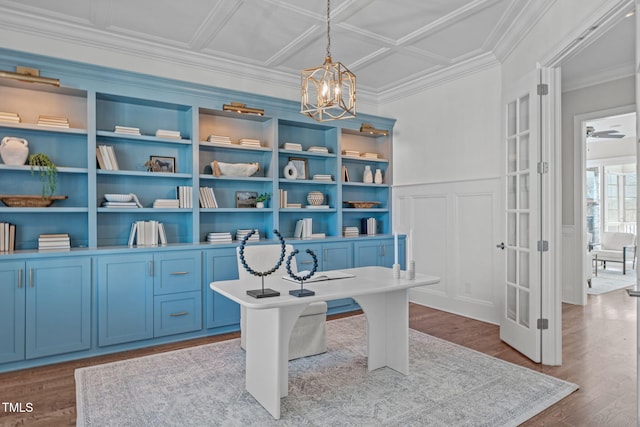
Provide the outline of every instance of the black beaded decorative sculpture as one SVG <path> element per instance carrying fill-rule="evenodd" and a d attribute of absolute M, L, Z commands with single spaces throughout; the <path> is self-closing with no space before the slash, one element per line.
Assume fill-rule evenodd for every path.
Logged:
<path fill-rule="evenodd" d="M 261 277 L 262 281 L 262 289 L 249 290 L 245 292 L 249 295 L 255 298 L 275 297 L 280 295 L 280 292 L 269 288 L 265 289 L 264 286 L 264 277 L 269 275 L 278 270 L 284 261 L 286 250 L 286 245 L 284 240 L 280 233 L 276 230 L 273 230 L 274 234 L 279 238 L 281 246 L 281 252 L 279 260 L 274 267 L 269 270 L 262 272 L 255 272 L 247 263 L 244 254 L 245 247 L 248 240 L 255 232 L 255 230 L 251 230 L 248 234 L 246 234 L 241 242 L 239 253 L 240 261 L 245 270 L 254 276 Z"/>
<path fill-rule="evenodd" d="M 312 257 L 313 261 L 313 267 L 311 271 L 307 274 L 301 277 L 291 271 L 291 261 L 294 256 L 300 252 L 297 248 L 291 252 L 287 259 L 286 266 L 286 270 L 291 278 L 300 282 L 300 289 L 294 290 L 290 290 L 288 294 L 298 297 L 302 297 L 315 295 L 315 292 L 308 289 L 304 289 L 303 286 L 304 281 L 310 279 L 315 273 L 317 271 L 318 263 L 317 257 L 314 252 L 310 249 L 306 249 L 306 252 Z"/>

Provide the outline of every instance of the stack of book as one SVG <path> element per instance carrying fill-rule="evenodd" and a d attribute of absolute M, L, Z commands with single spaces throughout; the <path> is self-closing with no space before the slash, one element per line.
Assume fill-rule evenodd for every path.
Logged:
<path fill-rule="evenodd" d="M 0 222 L 0 252 L 7 252 L 15 250 L 15 224 L 10 223 L 6 222 Z"/>
<path fill-rule="evenodd" d="M 41 126 L 45 126 L 63 128 L 70 128 L 68 118 L 64 117 L 48 116 L 44 115 L 40 115 L 38 120 L 37 125 Z"/>
<path fill-rule="evenodd" d="M 377 153 L 365 152 L 360 155 L 360 157 L 368 159 L 378 159 L 378 155 Z"/>
<path fill-rule="evenodd" d="M 139 207 L 136 203 L 135 201 L 122 202 L 116 201 L 109 201 L 105 200 L 101 205 L 102 207 L 109 208 L 137 208 Z"/>
<path fill-rule="evenodd" d="M 21 119 L 18 113 L 8 112 L 4 112 L 0 111 L 0 122 L 9 123 L 20 123 Z"/>
<path fill-rule="evenodd" d="M 251 229 L 238 229 L 236 232 L 236 240 L 241 241 L 246 235 L 252 231 Z M 255 228 L 255 233 L 247 240 L 249 241 L 259 241 L 260 239 L 259 230 Z"/>
<path fill-rule="evenodd" d="M 302 204 L 300 203 L 287 203 L 286 208 L 302 208 Z"/>
<path fill-rule="evenodd" d="M 305 208 L 310 209 L 329 209 L 330 207 L 330 206 L 325 204 L 319 205 L 313 205 L 309 204 L 305 206 Z"/>
<path fill-rule="evenodd" d="M 129 246 L 133 246 L 134 242 L 138 246 L 154 246 L 158 245 L 158 240 L 163 245 L 167 243 L 166 235 L 163 223 L 155 220 L 150 220 L 146 221 L 137 221 L 132 224 L 128 244 Z"/>
<path fill-rule="evenodd" d="M 288 194 L 287 190 L 281 189 L 279 189 L 279 208 L 284 208 L 288 207 Z"/>
<path fill-rule="evenodd" d="M 230 232 L 209 232 L 207 235 L 207 242 L 210 243 L 232 243 L 232 237 Z"/>
<path fill-rule="evenodd" d="M 38 250 L 68 249 L 70 249 L 70 239 L 68 234 L 64 233 L 65 234 L 43 234 L 39 235 L 38 242 Z"/>
<path fill-rule="evenodd" d="M 179 208 L 179 200 L 177 199 L 155 199 L 152 206 L 154 208 Z"/>
<path fill-rule="evenodd" d="M 192 186 L 177 186 L 177 198 L 179 202 L 179 208 L 192 208 Z"/>
<path fill-rule="evenodd" d="M 199 187 L 199 202 L 201 208 L 218 208 L 217 201 L 212 187 Z"/>
<path fill-rule="evenodd" d="M 370 217 L 372 218 L 362 218 L 361 221 L 361 225 L 362 233 L 368 235 L 376 235 L 377 233 L 377 222 L 376 218 Z"/>
<path fill-rule="evenodd" d="M 302 151 L 302 145 L 299 143 L 285 142 L 282 147 L 283 149 L 287 150 L 298 151 Z"/>
<path fill-rule="evenodd" d="M 119 170 L 119 167 L 115 153 L 114 147 L 105 145 L 97 145 L 96 155 L 97 159 L 99 168 L 105 170 Z"/>
<path fill-rule="evenodd" d="M 208 142 L 219 144 L 231 144 L 231 138 L 227 136 L 210 135 L 207 139 Z"/>
<path fill-rule="evenodd" d="M 358 237 L 359 235 L 359 231 L 358 227 L 354 226 L 346 226 L 344 227 L 343 228 L 343 236 L 346 237 Z"/>
<path fill-rule="evenodd" d="M 244 138 L 243 138 L 239 140 L 239 145 L 243 146 L 252 147 L 261 147 L 261 141 L 256 139 Z"/>
<path fill-rule="evenodd" d="M 308 152 L 321 153 L 329 153 L 329 151 L 328 147 L 318 146 L 312 146 L 307 149 Z"/>
<path fill-rule="evenodd" d="M 313 233 L 312 232 L 312 218 L 304 218 L 296 222 L 296 226 L 294 232 L 294 238 L 311 238 Z"/>
<path fill-rule="evenodd" d="M 114 131 L 116 133 L 122 134 L 137 135 L 141 135 L 140 129 L 136 127 L 128 127 L 124 126 L 116 125 Z"/>
<path fill-rule="evenodd" d="M 342 152 L 343 156 L 350 157 L 360 157 L 360 152 L 355 150 L 343 150 Z"/>
<path fill-rule="evenodd" d="M 317 181 L 321 181 L 332 182 L 333 180 L 332 175 L 322 174 L 314 174 L 313 176 L 313 180 Z"/>
<path fill-rule="evenodd" d="M 174 131 L 168 130 L 158 129 L 155 134 L 155 136 L 160 138 L 175 139 L 181 139 L 181 135 L 179 131 Z"/>

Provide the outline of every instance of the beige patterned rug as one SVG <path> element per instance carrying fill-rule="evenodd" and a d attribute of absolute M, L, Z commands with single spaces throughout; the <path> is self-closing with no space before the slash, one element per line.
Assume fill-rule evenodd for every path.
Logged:
<path fill-rule="evenodd" d="M 244 353 L 240 348 L 238 339 L 76 370 L 78 426 L 305 426 L 516 426 L 575 391 L 579 386 L 483 354 L 410 329 L 410 374 L 405 376 L 386 367 L 368 373 L 365 342 L 365 318 L 361 315 L 328 322 L 328 353 L 291 361 L 289 365 L 289 395 L 282 400 L 282 418 L 277 422 L 244 390 Z"/>

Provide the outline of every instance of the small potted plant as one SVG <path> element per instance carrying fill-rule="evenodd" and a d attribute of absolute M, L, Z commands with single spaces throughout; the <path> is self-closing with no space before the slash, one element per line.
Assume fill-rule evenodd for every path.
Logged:
<path fill-rule="evenodd" d="M 264 208 L 266 203 L 271 197 L 271 193 L 262 193 L 256 197 L 256 208 Z"/>
<path fill-rule="evenodd" d="M 40 180 L 42 183 L 42 199 L 48 199 L 53 195 L 57 187 L 57 167 L 45 153 L 36 153 L 28 156 L 28 162 L 30 166 L 32 175 L 34 176 L 35 168 L 38 168 L 38 173 Z"/>

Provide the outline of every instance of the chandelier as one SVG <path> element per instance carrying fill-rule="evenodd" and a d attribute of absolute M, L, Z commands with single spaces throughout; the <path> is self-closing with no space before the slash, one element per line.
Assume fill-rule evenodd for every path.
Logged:
<path fill-rule="evenodd" d="M 327 51 L 325 61 L 322 66 L 304 69 L 301 73 L 302 82 L 301 89 L 301 112 L 320 122 L 338 119 L 353 118 L 356 114 L 356 76 L 339 62 L 332 62 L 330 50 L 330 0 L 327 0 Z"/>

